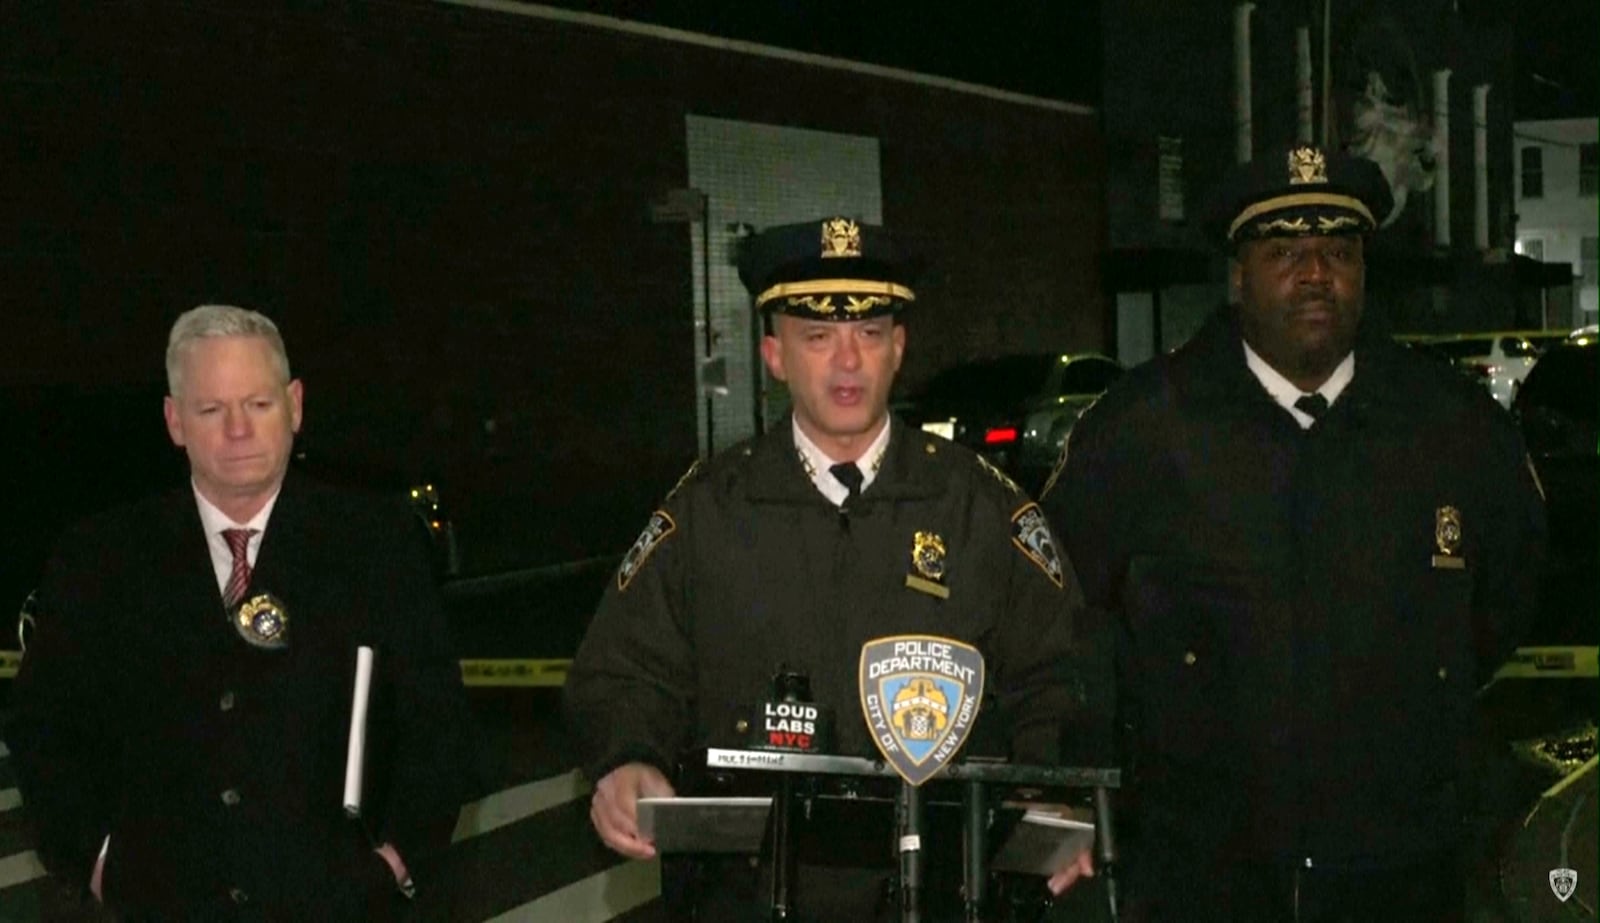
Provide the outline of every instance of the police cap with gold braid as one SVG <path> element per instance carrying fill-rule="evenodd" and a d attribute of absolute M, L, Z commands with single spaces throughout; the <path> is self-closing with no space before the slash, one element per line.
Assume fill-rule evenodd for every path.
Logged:
<path fill-rule="evenodd" d="M 778 312 L 814 320 L 851 321 L 897 312 L 916 298 L 911 287 L 912 270 L 884 228 L 859 223 L 843 216 L 769 228 L 744 242 L 739 263 L 740 278 L 753 297 L 758 313 Z"/>
<path fill-rule="evenodd" d="M 1387 218 L 1394 202 L 1386 179 L 1373 161 L 1339 153 L 1327 153 L 1315 145 L 1301 144 L 1259 157 L 1236 168 L 1221 186 L 1211 220 L 1215 236 L 1230 249 L 1245 241 L 1272 237 L 1370 234 Z"/>

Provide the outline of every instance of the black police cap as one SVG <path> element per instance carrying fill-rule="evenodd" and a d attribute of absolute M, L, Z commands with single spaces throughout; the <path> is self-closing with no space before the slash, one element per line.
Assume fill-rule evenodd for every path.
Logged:
<path fill-rule="evenodd" d="M 739 277 L 754 298 L 757 312 L 779 312 L 815 320 L 849 321 L 895 313 L 916 299 L 911 287 L 913 271 L 884 228 L 859 223 L 843 216 L 770 228 L 745 241 L 739 261 Z"/>
<path fill-rule="evenodd" d="M 1371 160 L 1339 153 L 1327 153 L 1314 145 L 1301 144 L 1237 167 L 1221 185 L 1210 223 L 1216 238 L 1230 248 L 1248 240 L 1273 237 L 1371 234 L 1393 209 L 1392 193 L 1380 169 Z"/>

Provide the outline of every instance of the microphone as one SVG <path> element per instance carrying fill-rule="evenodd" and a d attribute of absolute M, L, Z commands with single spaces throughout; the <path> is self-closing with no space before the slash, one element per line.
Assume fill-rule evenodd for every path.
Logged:
<path fill-rule="evenodd" d="M 832 753 L 834 745 L 834 712 L 831 706 L 812 701 L 809 676 L 781 664 L 773 677 L 769 697 L 758 704 L 747 718 L 741 718 L 736 725 L 745 736 L 744 743 L 746 748 L 799 753 Z"/>

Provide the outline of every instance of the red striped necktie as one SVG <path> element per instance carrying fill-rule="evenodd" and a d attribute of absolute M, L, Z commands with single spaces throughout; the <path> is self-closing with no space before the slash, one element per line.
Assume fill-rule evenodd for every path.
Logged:
<path fill-rule="evenodd" d="M 250 529 L 227 529 L 222 532 L 232 555 L 232 569 L 223 593 L 223 600 L 226 607 L 230 609 L 241 602 L 248 588 L 251 576 L 251 568 L 248 556 L 248 549 L 250 538 L 258 530 Z"/>

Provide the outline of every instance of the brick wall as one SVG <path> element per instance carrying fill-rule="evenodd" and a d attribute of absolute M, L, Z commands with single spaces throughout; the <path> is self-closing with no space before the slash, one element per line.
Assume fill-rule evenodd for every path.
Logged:
<path fill-rule="evenodd" d="M 1024 347 L 1101 348 L 1102 155 L 1093 117 L 809 65 L 557 22 L 420 2 L 358 4 L 323 13 L 301 5 L 169 2 L 0 10 L 0 272 L 9 336 L 0 339 L 0 377 L 9 387 L 67 381 L 115 383 L 159 379 L 163 334 L 177 312 L 202 301 L 242 302 L 279 319 L 308 392 L 307 450 L 400 479 L 431 471 L 454 501 L 469 569 L 619 550 L 696 451 L 691 262 L 683 226 L 651 224 L 648 204 L 686 181 L 685 116 L 690 113 L 874 136 L 881 140 L 884 217 L 929 258 L 907 377 L 915 380 L 956 359 Z"/>

